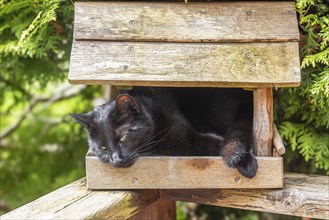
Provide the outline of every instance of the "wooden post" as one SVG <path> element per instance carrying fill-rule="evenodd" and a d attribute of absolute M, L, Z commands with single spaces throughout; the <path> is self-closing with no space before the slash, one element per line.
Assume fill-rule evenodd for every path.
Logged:
<path fill-rule="evenodd" d="M 255 90 L 254 90 L 253 94 L 254 104 L 253 127 L 253 138 L 255 150 L 257 156 L 272 156 L 272 149 L 273 127 L 273 103 L 272 88 L 260 88 Z"/>
<path fill-rule="evenodd" d="M 106 99 L 107 100 L 115 100 L 116 98 L 120 93 L 120 92 L 117 88 L 116 86 L 106 85 L 104 87 L 105 91 L 104 92 L 104 96 Z"/>
<path fill-rule="evenodd" d="M 176 218 L 176 202 L 173 200 L 164 199 L 160 198 L 133 216 L 128 219 L 131 220 L 151 220 L 155 219 L 168 220 L 175 220 Z"/>

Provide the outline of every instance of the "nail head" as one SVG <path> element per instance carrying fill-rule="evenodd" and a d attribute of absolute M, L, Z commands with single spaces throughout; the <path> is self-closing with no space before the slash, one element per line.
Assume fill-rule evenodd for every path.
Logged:
<path fill-rule="evenodd" d="M 139 183 L 138 178 L 133 178 L 132 181 L 134 184 L 138 184 Z"/>
<path fill-rule="evenodd" d="M 240 183 L 241 182 L 241 178 L 240 177 L 236 177 L 235 180 L 236 183 Z"/>

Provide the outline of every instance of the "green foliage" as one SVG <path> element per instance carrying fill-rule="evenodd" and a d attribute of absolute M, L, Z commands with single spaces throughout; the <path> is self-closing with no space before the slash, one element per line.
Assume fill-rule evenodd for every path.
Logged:
<path fill-rule="evenodd" d="M 44 194 L 85 175 L 83 158 L 87 150 L 86 134 L 79 125 L 73 122 L 69 117 L 69 113 L 74 112 L 81 112 L 93 107 L 84 93 L 89 93 L 98 94 L 94 88 L 86 88 L 90 91 L 82 91 L 82 95 L 77 96 L 54 103 L 48 108 L 46 103 L 41 103 L 37 105 L 21 125 L 17 128 L 13 134 L 2 140 L 0 158 L 0 166 L 1 174 L 0 178 L 1 184 L 0 196 L 10 208 L 14 208 L 39 197 Z M 8 115 L 4 117 L 10 123 L 16 119 L 15 115 Z M 6 92 L 5 98 L 10 100 L 10 94 Z M 1 111 L 6 110 L 6 106 L 2 106 Z"/>
<path fill-rule="evenodd" d="M 102 93 L 100 87 L 83 87 L 63 85 L 67 78 L 72 37 L 73 15 L 73 5 L 72 1 L 52 0 L 0 0 L 0 62 L 1 68 L 0 85 L 1 93 L 0 106 L 1 120 L 0 127 L 1 131 L 0 162 L 0 196 L 1 208 L 8 207 L 8 209 L 0 211 L 8 211 L 39 197 L 44 194 L 85 175 L 84 156 L 87 150 L 86 134 L 79 125 L 73 122 L 68 114 L 74 112 L 86 112 L 92 108 L 91 100 Z M 80 89 L 74 91 L 75 87 Z"/>
<path fill-rule="evenodd" d="M 43 58 L 49 56 L 48 53 L 57 53 L 58 36 L 54 34 L 56 21 L 56 11 L 60 6 L 63 1 L 59 0 L 51 0 L 47 1 L 35 0 L 15 0 L 11 1 L 3 1 L 0 7 L 0 15 L 2 18 L 0 33 L 4 36 L 12 36 L 4 39 L 4 43 L 0 47 L 0 54 L 8 56 L 9 55 L 13 55 L 28 58 Z"/>
<path fill-rule="evenodd" d="M 19 100 L 31 98 L 29 91 L 31 87 L 41 89 L 45 87 L 48 82 L 61 81 L 66 78 L 72 38 L 73 12 L 73 5 L 70 1 L 52 0 L 1 0 L 0 7 L 0 43 L 1 80 L 7 86 L 1 85 L 1 90 L 10 91 L 15 91 L 14 94 L 15 99 Z"/>
<path fill-rule="evenodd" d="M 303 124 L 294 123 L 290 122 L 285 122 L 281 124 L 281 134 L 284 139 L 291 140 L 290 145 L 293 151 L 298 150 L 305 159 L 307 161 L 314 159 L 314 166 L 320 169 L 329 170 L 329 150 L 328 146 L 329 140 L 329 135 L 321 132 L 318 132 L 310 127 L 306 126 Z"/>
<path fill-rule="evenodd" d="M 303 156 L 306 161 L 312 160 L 315 167 L 329 173 L 329 72 L 329 50 L 328 46 L 329 38 L 329 6 L 325 1 L 319 0 L 297 0 L 296 9 L 299 14 L 302 38 L 301 56 L 302 60 L 301 69 L 302 67 L 302 83 L 300 87 L 291 89 L 285 89 L 277 91 L 277 120 L 279 123 L 279 129 L 281 134 L 291 147 L 293 151 L 297 151 Z"/>

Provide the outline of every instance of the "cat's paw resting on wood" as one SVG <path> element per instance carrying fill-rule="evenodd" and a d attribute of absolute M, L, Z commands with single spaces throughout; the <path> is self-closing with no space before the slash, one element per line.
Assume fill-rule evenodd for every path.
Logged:
<path fill-rule="evenodd" d="M 236 169 L 245 177 L 252 178 L 257 173 L 257 162 L 252 153 L 251 131 L 252 125 L 252 93 L 237 89 L 156 88 L 150 87 L 137 87 L 127 93 L 119 95 L 115 101 L 110 101 L 93 109 L 91 112 L 71 115 L 76 121 L 86 128 L 90 150 L 104 162 L 110 163 L 113 167 L 127 167 L 132 165 L 138 157 L 155 155 L 178 156 L 215 156 L 222 155 L 227 165 Z"/>

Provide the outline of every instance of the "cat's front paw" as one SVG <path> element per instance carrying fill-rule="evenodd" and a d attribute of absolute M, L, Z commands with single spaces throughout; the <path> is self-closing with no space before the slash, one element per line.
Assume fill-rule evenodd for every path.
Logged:
<path fill-rule="evenodd" d="M 257 172 L 258 166 L 256 158 L 249 152 L 245 151 L 236 151 L 226 157 L 224 157 L 224 159 L 227 165 L 230 167 L 236 168 L 241 174 L 242 175 L 248 178 L 251 178 L 255 176 Z"/>
<path fill-rule="evenodd" d="M 251 154 L 248 154 L 250 155 L 246 158 L 245 158 L 242 160 L 235 166 L 240 173 L 244 176 L 248 178 L 251 178 L 255 176 L 257 172 L 258 166 L 256 158 Z"/>

